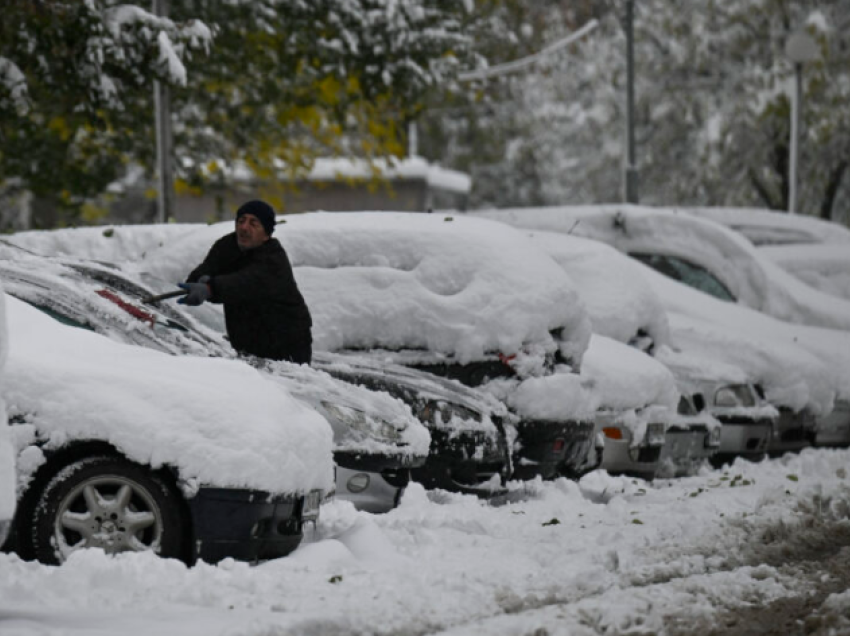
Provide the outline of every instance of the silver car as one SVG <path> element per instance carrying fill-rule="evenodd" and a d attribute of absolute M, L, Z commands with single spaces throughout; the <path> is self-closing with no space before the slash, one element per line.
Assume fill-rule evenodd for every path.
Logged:
<path fill-rule="evenodd" d="M 647 425 L 645 433 L 640 439 L 636 439 L 632 430 L 623 419 L 621 414 L 613 411 L 598 411 L 594 421 L 597 439 L 604 441 L 601 450 L 597 444 L 597 454 L 602 453 L 597 467 L 603 469 L 612 474 L 627 474 L 650 480 L 654 478 L 660 464 L 662 449 L 665 443 L 665 422 L 652 422 Z"/>

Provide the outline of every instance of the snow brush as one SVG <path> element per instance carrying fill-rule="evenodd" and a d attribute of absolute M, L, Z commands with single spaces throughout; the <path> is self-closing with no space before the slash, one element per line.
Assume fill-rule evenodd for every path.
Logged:
<path fill-rule="evenodd" d="M 141 302 L 148 304 L 154 304 L 159 302 L 165 300 L 181 296 L 184 296 L 188 294 L 188 290 L 179 289 L 177 290 L 161 294 L 149 296 L 141 299 Z"/>

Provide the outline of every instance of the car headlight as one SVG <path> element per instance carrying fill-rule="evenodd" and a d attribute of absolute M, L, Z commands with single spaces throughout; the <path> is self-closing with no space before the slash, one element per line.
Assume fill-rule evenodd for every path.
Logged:
<path fill-rule="evenodd" d="M 481 422 L 481 414 L 471 409 L 461 405 L 455 404 L 450 405 L 446 403 L 431 400 L 427 402 L 418 410 L 417 415 L 422 421 L 436 425 L 446 424 L 450 423 L 452 419 L 456 417 L 463 420 L 472 420 L 477 422 Z"/>
<path fill-rule="evenodd" d="M 391 423 L 379 418 L 369 418 L 366 413 L 357 409 L 328 402 L 322 401 L 322 405 L 329 414 L 344 425 L 368 436 L 379 436 L 388 441 L 397 442 L 401 440 L 401 430 Z"/>
<path fill-rule="evenodd" d="M 746 385 L 730 385 L 719 388 L 715 394 L 714 402 L 715 406 L 727 408 L 742 407 L 750 407 L 755 406 L 755 401 L 753 396 Z"/>
<path fill-rule="evenodd" d="M 706 447 L 716 447 L 720 445 L 722 432 L 721 427 L 718 426 L 709 431 L 710 432 L 706 435 L 705 444 Z"/>
<path fill-rule="evenodd" d="M 665 436 L 666 428 L 664 424 L 660 423 L 650 423 L 647 427 L 645 438 L 645 443 L 649 446 L 662 446 L 665 442 Z"/>

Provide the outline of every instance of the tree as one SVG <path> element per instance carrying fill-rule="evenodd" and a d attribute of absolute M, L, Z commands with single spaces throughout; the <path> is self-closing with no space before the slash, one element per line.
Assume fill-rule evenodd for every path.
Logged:
<path fill-rule="evenodd" d="M 850 8 L 839 0 L 826 0 L 815 7 L 799 0 L 749 0 L 745 2 L 648 0 L 636 4 L 637 129 L 641 200 L 645 203 L 755 206 L 787 209 L 787 155 L 790 92 L 793 67 L 784 56 L 784 44 L 792 31 L 803 26 L 819 41 L 822 59 L 805 67 L 804 123 L 800 183 L 800 210 L 835 219 L 849 199 L 850 115 L 846 105 L 850 91 Z M 552 56 L 528 72 L 483 84 L 476 109 L 429 117 L 442 132 L 447 153 L 431 147 L 429 157 L 462 167 L 467 159 L 475 179 L 473 198 L 477 205 L 516 205 L 621 201 L 624 125 L 625 46 L 621 21 L 623 2 L 597 6 L 596 13 L 577 14 L 578 24 L 569 22 L 558 6 L 547 2 L 549 31 L 542 30 L 531 47 L 537 49 L 592 16 L 600 20 L 598 28 L 568 51 Z M 467 145 L 471 130 L 485 130 L 490 143 Z M 518 5 L 540 5 L 519 0 Z"/>
<path fill-rule="evenodd" d="M 154 78 L 173 84 L 185 82 L 186 72 L 183 63 L 194 51 L 203 52 L 210 45 L 211 31 L 202 23 L 191 19 L 179 24 L 153 15 L 139 7 L 92 0 L 83 2 L 52 0 L 8 0 L 0 27 L 0 190 L 26 190 L 67 207 L 78 205 L 84 198 L 95 194 L 119 174 L 128 140 L 124 136 L 126 130 L 115 125 L 115 115 L 132 110 L 132 103 L 147 89 Z"/>
<path fill-rule="evenodd" d="M 115 0 L 15 2 L 4 15 L 0 73 L 6 79 L 0 92 L 0 136 L 4 150 L 0 158 L 0 181 L 64 203 L 72 221 L 83 205 L 134 164 L 150 173 L 154 163 L 151 81 L 156 78 L 172 85 L 175 168 L 183 184 L 202 188 L 211 179 L 224 179 L 235 166 L 246 165 L 260 176 L 303 173 L 317 154 L 353 154 L 370 157 L 402 154 L 406 122 L 415 115 L 425 94 L 451 84 L 456 68 L 475 64 L 463 26 L 468 17 L 464 3 L 435 0 L 171 0 L 170 19 L 158 18 L 134 5 L 118 5 Z M 193 55 L 189 53 L 208 49 L 210 55 Z M 186 73 L 183 60 L 191 63 L 191 72 Z"/>

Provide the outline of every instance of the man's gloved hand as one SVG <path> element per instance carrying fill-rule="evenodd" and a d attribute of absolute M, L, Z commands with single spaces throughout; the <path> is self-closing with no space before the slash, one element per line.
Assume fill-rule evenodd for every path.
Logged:
<path fill-rule="evenodd" d="M 178 299 L 176 303 L 192 306 L 197 306 L 208 300 L 211 296 L 211 290 L 208 282 L 210 276 L 201 276 L 197 282 L 193 283 L 179 283 L 178 287 L 187 290 L 188 294 Z"/>

